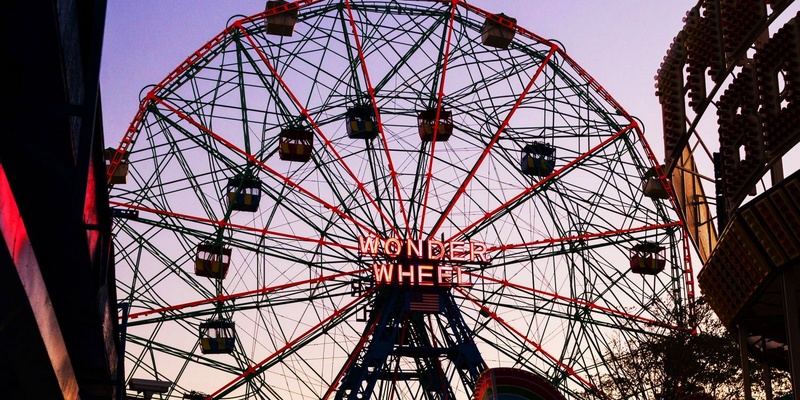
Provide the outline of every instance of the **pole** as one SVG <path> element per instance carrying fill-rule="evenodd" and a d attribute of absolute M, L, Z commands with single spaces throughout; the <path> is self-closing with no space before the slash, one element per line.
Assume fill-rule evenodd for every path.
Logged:
<path fill-rule="evenodd" d="M 800 266 L 795 265 L 787 267 L 781 274 L 783 286 L 784 302 L 784 316 L 786 325 L 787 341 L 789 351 L 790 371 L 791 381 L 795 397 L 800 389 L 800 324 L 798 321 L 798 309 L 796 289 L 796 279 L 800 278 L 797 272 Z"/>
<path fill-rule="evenodd" d="M 771 380 L 771 367 L 767 362 L 763 362 L 762 365 L 763 370 L 762 371 L 762 375 L 764 383 L 765 393 L 765 400 L 773 400 L 773 394 Z"/>
<path fill-rule="evenodd" d="M 745 328 L 742 324 L 737 326 L 739 339 L 740 355 L 743 378 L 743 384 L 744 400 L 752 400 L 749 360 L 747 348 L 747 333 Z"/>
<path fill-rule="evenodd" d="M 124 369 L 125 361 L 125 354 L 126 332 L 129 308 L 129 303 L 122 302 L 117 305 L 118 309 L 121 309 L 122 316 L 119 327 L 120 327 L 120 334 L 117 358 L 117 387 L 116 400 L 122 400 L 125 392 L 125 373 Z"/>

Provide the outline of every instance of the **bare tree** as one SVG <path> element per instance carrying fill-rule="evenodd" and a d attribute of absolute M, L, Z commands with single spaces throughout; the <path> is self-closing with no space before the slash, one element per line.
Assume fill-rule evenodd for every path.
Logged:
<path fill-rule="evenodd" d="M 694 309 L 697 328 L 694 332 L 676 331 L 667 336 L 652 336 L 649 340 L 635 344 L 616 342 L 614 352 L 608 355 L 613 361 L 616 370 L 600 378 L 600 389 L 616 399 L 679 400 L 691 395 L 702 394 L 710 395 L 717 400 L 744 400 L 740 354 L 736 336 L 724 327 L 704 300 L 699 298 Z M 765 399 L 764 383 L 761 379 L 763 365 L 750 359 L 751 380 L 754 384 L 753 391 L 755 399 Z M 791 391 L 788 375 L 785 371 L 772 370 L 772 385 L 776 396 Z M 647 393 L 642 393 L 643 387 L 648 388 Z"/>

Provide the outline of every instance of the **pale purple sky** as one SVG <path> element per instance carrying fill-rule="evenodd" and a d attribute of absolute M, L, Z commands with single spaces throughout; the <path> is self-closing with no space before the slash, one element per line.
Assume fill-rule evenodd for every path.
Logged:
<path fill-rule="evenodd" d="M 536 34 L 560 42 L 571 57 L 590 74 L 631 114 L 639 118 L 644 124 L 648 141 L 659 159 L 663 158 L 660 107 L 654 93 L 654 77 L 672 39 L 682 27 L 684 14 L 696 4 L 696 0 L 645 1 L 639 0 L 598 1 L 594 0 L 544 1 L 514 0 L 471 0 L 470 3 L 489 12 L 500 13 L 516 18 L 519 25 Z M 101 74 L 106 147 L 116 147 L 137 111 L 140 91 L 146 86 L 158 83 L 192 53 L 225 28 L 230 20 L 258 13 L 263 10 L 266 1 L 172 0 L 143 0 L 131 1 L 113 0 L 108 3 Z"/>

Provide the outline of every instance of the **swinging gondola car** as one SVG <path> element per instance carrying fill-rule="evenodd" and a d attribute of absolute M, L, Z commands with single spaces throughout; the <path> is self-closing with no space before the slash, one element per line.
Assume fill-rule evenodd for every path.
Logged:
<path fill-rule="evenodd" d="M 346 116 L 348 137 L 354 139 L 374 139 L 378 134 L 377 122 L 374 110 L 371 106 L 360 105 L 353 107 L 347 109 Z"/>
<path fill-rule="evenodd" d="M 275 10 L 275 14 L 270 15 L 265 18 L 266 32 L 269 34 L 283 36 L 292 36 L 297 19 L 297 8 L 296 6 L 290 10 L 287 1 L 281 0 L 271 0 L 266 2 L 266 11 Z"/>
<path fill-rule="evenodd" d="M 201 350 L 203 354 L 229 354 L 234 350 L 235 344 L 235 327 L 234 322 L 228 320 L 218 319 L 212 319 L 199 324 L 199 335 L 201 346 Z"/>
<path fill-rule="evenodd" d="M 639 274 L 655 275 L 664 270 L 666 263 L 665 255 L 664 254 L 665 248 L 657 243 L 644 241 L 633 246 L 630 251 L 630 264 L 631 272 Z"/>
<path fill-rule="evenodd" d="M 228 271 L 232 250 L 213 243 L 206 242 L 197 246 L 195 261 L 195 274 L 198 276 L 211 278 L 224 279 Z"/>
<path fill-rule="evenodd" d="M 228 204 L 232 210 L 254 212 L 258 209 L 261 196 L 261 181 L 254 177 L 236 177 L 228 180 L 227 191 Z"/>
<path fill-rule="evenodd" d="M 494 47 L 502 49 L 507 49 L 515 36 L 515 30 L 491 19 L 487 17 L 484 22 L 481 29 L 481 37 L 483 45 Z M 514 25 L 516 24 L 516 19 L 507 16 L 501 13 L 496 15 L 499 18 Z"/>
<path fill-rule="evenodd" d="M 112 175 L 111 179 L 109 183 L 112 184 L 125 184 L 127 180 L 128 168 L 128 162 L 124 158 L 119 161 Z M 106 148 L 104 151 L 104 158 L 106 169 L 110 168 L 111 161 L 113 157 L 116 152 L 116 150 L 112 148 Z"/>
<path fill-rule="evenodd" d="M 283 129 L 279 135 L 279 156 L 281 160 L 292 161 L 306 162 L 310 160 L 313 147 L 313 132 L 300 129 Z"/>
<path fill-rule="evenodd" d="M 200 392 L 192 390 L 192 391 L 184 393 L 182 398 L 184 399 L 191 400 L 205 400 L 209 395 L 202 392 Z"/>
<path fill-rule="evenodd" d="M 655 167 L 653 167 L 644 174 L 643 181 L 643 191 L 646 196 L 655 199 L 668 199 L 669 195 L 661 180 Z M 660 169 L 663 171 L 665 167 L 663 164 Z"/>
<path fill-rule="evenodd" d="M 548 176 L 554 171 L 555 165 L 555 147 L 546 143 L 538 142 L 534 142 L 524 147 L 521 154 L 520 165 L 522 174 L 544 177 Z"/>
<path fill-rule="evenodd" d="M 435 136 L 435 141 L 447 141 L 453 132 L 453 127 L 452 112 L 444 109 L 441 109 L 439 113 L 438 124 L 438 131 L 434 136 L 434 129 L 436 126 L 437 121 L 436 117 L 437 109 L 428 109 L 418 114 L 418 129 L 421 140 L 426 142 L 433 141 Z"/>
<path fill-rule="evenodd" d="M 112 207 L 111 208 L 112 217 L 116 218 L 127 219 L 136 219 L 139 215 L 139 211 L 135 209 L 128 209 Z"/>

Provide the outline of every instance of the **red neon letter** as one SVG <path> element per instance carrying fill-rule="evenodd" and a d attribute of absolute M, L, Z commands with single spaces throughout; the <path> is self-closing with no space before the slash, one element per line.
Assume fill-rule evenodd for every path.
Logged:
<path fill-rule="evenodd" d="M 470 260 L 474 261 L 478 261 L 489 262 L 489 258 L 486 254 L 487 248 L 484 243 L 476 242 L 470 242 Z"/>
<path fill-rule="evenodd" d="M 402 250 L 402 245 L 400 240 L 396 238 L 386 238 L 384 245 L 384 254 L 391 258 L 395 258 L 399 256 Z"/>
<path fill-rule="evenodd" d="M 398 283 L 403 283 L 404 278 L 408 278 L 408 282 L 411 284 L 415 284 L 414 277 L 414 270 L 413 266 L 409 265 L 398 265 Z"/>
<path fill-rule="evenodd" d="M 448 266 L 440 266 L 438 270 L 438 285 L 448 284 L 452 284 L 453 272 L 452 267 Z"/>
<path fill-rule="evenodd" d="M 377 254 L 378 250 L 378 239 L 372 236 L 368 237 L 358 236 L 359 244 L 359 252 L 363 254 L 368 254 L 373 255 Z"/>
<path fill-rule="evenodd" d="M 462 270 L 460 266 L 456 266 L 455 269 L 455 277 L 454 281 L 456 286 L 460 286 L 464 283 L 462 279 Z"/>
<path fill-rule="evenodd" d="M 410 259 L 413 258 L 422 258 L 422 240 L 416 240 L 416 244 L 414 240 L 406 240 L 406 257 Z"/>
<path fill-rule="evenodd" d="M 427 258 L 430 260 L 438 260 L 443 258 L 444 254 L 444 246 L 443 242 L 435 240 L 430 240 L 426 243 L 428 244 L 427 253 Z"/>
<path fill-rule="evenodd" d="M 393 274 L 393 264 L 382 264 L 374 263 L 373 265 L 374 277 L 376 284 L 382 284 L 391 283 Z"/>
<path fill-rule="evenodd" d="M 468 254 L 464 249 L 466 243 L 462 241 L 452 241 L 448 243 L 448 255 L 450 260 L 455 261 L 470 261 L 469 257 L 471 257 L 471 252 Z"/>
<path fill-rule="evenodd" d="M 418 265 L 418 279 L 419 285 L 424 286 L 434 286 L 433 275 L 433 265 Z"/>

